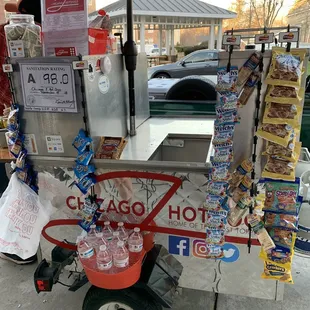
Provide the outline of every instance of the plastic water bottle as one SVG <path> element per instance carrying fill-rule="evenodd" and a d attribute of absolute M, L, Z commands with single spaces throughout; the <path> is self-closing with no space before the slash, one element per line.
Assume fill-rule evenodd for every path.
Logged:
<path fill-rule="evenodd" d="M 91 246 L 95 247 L 97 239 L 96 232 L 96 225 L 92 225 L 91 224 L 90 229 L 88 233 L 86 238 L 88 242 L 89 242 Z"/>
<path fill-rule="evenodd" d="M 121 241 L 119 237 L 119 233 L 120 232 L 117 231 L 113 232 L 113 237 L 109 245 L 109 248 L 112 254 L 116 251 L 118 242 Z"/>
<path fill-rule="evenodd" d="M 126 247 L 125 248 L 125 243 L 122 241 L 118 241 L 117 245 L 117 249 L 115 251 L 113 255 L 113 262 L 115 267 L 118 268 L 126 268 L 129 264 L 129 253 Z"/>
<path fill-rule="evenodd" d="M 108 247 L 108 242 L 104 237 L 102 232 L 96 234 L 96 242 L 95 249 L 97 254 L 99 253 L 100 247 L 100 246 L 105 245 Z"/>
<path fill-rule="evenodd" d="M 123 240 L 125 244 L 126 243 L 128 239 L 128 234 L 125 228 L 124 229 L 124 224 L 123 222 L 119 222 L 118 225 L 118 227 L 116 231 L 120 232 L 119 233 L 119 237 L 122 242 Z"/>
<path fill-rule="evenodd" d="M 94 249 L 85 238 L 81 237 L 78 237 L 77 246 L 78 251 L 79 255 L 82 260 L 87 260 L 93 257 L 94 255 Z"/>
<path fill-rule="evenodd" d="M 102 231 L 104 237 L 107 241 L 111 241 L 113 236 L 113 230 L 110 225 L 110 223 L 111 222 L 108 221 L 104 222 L 104 227 Z"/>
<path fill-rule="evenodd" d="M 106 245 L 101 245 L 99 251 L 97 255 L 97 265 L 98 269 L 103 271 L 105 270 L 109 270 L 112 266 L 112 256 L 108 249 Z"/>
<path fill-rule="evenodd" d="M 138 227 L 134 228 L 134 232 L 129 236 L 128 241 L 128 246 L 129 252 L 138 253 L 142 251 L 143 247 L 143 238 L 140 232 L 140 228 L 136 228 Z"/>

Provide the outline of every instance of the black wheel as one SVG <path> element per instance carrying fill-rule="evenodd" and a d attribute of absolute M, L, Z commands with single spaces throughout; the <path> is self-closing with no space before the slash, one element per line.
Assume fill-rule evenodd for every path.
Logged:
<path fill-rule="evenodd" d="M 217 99 L 217 94 L 214 83 L 209 80 L 202 77 L 193 76 L 189 76 L 181 80 L 172 86 L 169 90 L 166 96 L 166 100 L 184 100 L 209 101 L 213 101 Z"/>
<path fill-rule="evenodd" d="M 169 74 L 167 73 L 158 73 L 153 77 L 155 78 L 159 78 L 164 79 L 171 78 Z"/>
<path fill-rule="evenodd" d="M 83 310 L 161 310 L 162 308 L 154 301 L 148 298 L 147 294 L 135 290 L 130 288 L 122 290 L 108 290 L 102 289 L 92 286 L 87 293 L 83 305 Z"/>

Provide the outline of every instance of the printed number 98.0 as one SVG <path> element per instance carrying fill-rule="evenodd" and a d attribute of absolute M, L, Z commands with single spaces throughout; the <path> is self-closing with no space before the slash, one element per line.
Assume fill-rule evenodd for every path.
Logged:
<path fill-rule="evenodd" d="M 47 82 L 49 84 L 54 84 L 52 85 L 59 84 L 68 84 L 68 74 L 62 74 L 61 79 L 62 80 L 58 80 L 57 74 L 55 73 L 51 74 L 44 74 L 43 76 L 43 80 Z"/>

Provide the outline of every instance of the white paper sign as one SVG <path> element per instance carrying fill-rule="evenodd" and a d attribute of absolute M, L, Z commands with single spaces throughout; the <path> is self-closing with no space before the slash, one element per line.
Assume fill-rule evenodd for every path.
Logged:
<path fill-rule="evenodd" d="M 47 149 L 48 153 L 64 153 L 64 150 L 62 138 L 61 136 L 52 135 L 50 136 L 46 136 L 46 141 Z"/>
<path fill-rule="evenodd" d="M 279 35 L 279 42 L 283 43 L 288 42 L 297 42 L 299 39 L 299 35 L 298 31 L 292 31 L 288 32 L 280 32 Z"/>
<path fill-rule="evenodd" d="M 24 109 L 27 111 L 50 112 L 77 112 L 77 106 L 75 88 L 74 73 L 71 64 L 30 64 L 20 64 L 22 89 L 24 102 Z"/>
<path fill-rule="evenodd" d="M 33 134 L 24 134 L 25 139 L 24 140 L 24 146 L 27 151 L 28 154 L 31 155 L 38 155 L 38 150 L 36 142 L 35 135 Z"/>
<path fill-rule="evenodd" d="M 23 40 L 13 40 L 15 41 L 11 41 L 8 43 L 9 47 L 10 57 L 13 58 L 20 58 L 25 57 L 24 48 L 24 44 Z"/>
<path fill-rule="evenodd" d="M 223 43 L 221 44 L 226 45 L 240 45 L 241 43 L 241 35 L 224 35 L 223 38 Z"/>
<path fill-rule="evenodd" d="M 266 34 L 259 34 L 255 35 L 255 44 L 259 44 L 272 43 L 274 42 L 274 33 L 270 33 Z"/>

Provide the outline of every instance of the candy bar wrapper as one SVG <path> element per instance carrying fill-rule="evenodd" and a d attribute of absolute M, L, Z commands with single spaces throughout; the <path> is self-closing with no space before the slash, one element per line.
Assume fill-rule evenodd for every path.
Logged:
<path fill-rule="evenodd" d="M 300 106 L 301 106 L 305 90 L 304 88 L 291 87 L 276 85 L 272 85 L 268 88 L 267 92 L 267 96 L 266 94 L 265 100 L 269 102 L 274 102 L 282 104 L 294 104 Z"/>
<path fill-rule="evenodd" d="M 208 259 L 212 258 L 219 259 L 224 257 L 224 251 L 221 245 L 206 244 L 207 251 L 206 256 L 207 260 Z"/>
<path fill-rule="evenodd" d="M 230 163 L 223 163 L 215 162 L 211 162 L 212 166 L 211 175 L 210 173 L 211 180 L 216 182 L 219 181 L 227 181 L 230 179 L 230 175 L 229 171 Z"/>
<path fill-rule="evenodd" d="M 123 140 L 125 139 L 121 137 L 101 137 L 99 145 L 96 154 L 95 158 L 108 159 L 119 159 L 126 145 L 127 141 Z"/>
<path fill-rule="evenodd" d="M 265 212 L 265 227 L 268 228 L 280 228 L 293 231 L 298 231 L 298 216 L 294 215 L 285 214 L 281 214 L 269 212 Z"/>
<path fill-rule="evenodd" d="M 254 91 L 256 85 L 260 77 L 260 74 L 257 72 L 252 72 L 252 73 L 249 78 L 240 94 L 238 98 L 238 102 L 241 107 L 246 105 L 248 101 L 248 100 Z"/>
<path fill-rule="evenodd" d="M 233 139 L 235 127 L 235 126 L 234 122 L 233 124 L 219 125 L 215 125 L 214 128 L 214 132 L 213 143 L 214 145 L 231 143 L 232 144 L 233 143 Z"/>
<path fill-rule="evenodd" d="M 244 85 L 251 75 L 256 68 L 258 67 L 259 63 L 262 58 L 262 54 L 258 52 L 254 52 L 244 64 L 240 70 L 239 71 L 238 76 L 237 87 L 240 88 Z"/>
<path fill-rule="evenodd" d="M 228 183 L 226 182 L 220 182 L 212 181 L 208 181 L 207 184 L 206 191 L 211 194 L 213 195 L 224 196 L 226 195 L 226 192 L 228 187 Z"/>
<path fill-rule="evenodd" d="M 80 153 L 84 152 L 87 146 L 88 146 L 92 143 L 92 139 L 89 137 L 87 137 L 85 131 L 82 129 L 80 129 L 79 133 L 74 140 L 72 144 L 78 151 Z"/>
<path fill-rule="evenodd" d="M 266 105 L 264 114 L 263 119 L 263 123 L 276 124 L 288 124 L 292 126 L 299 126 L 302 112 L 302 107 L 294 105 L 295 104 L 283 104 L 271 102 L 266 102 Z"/>
<path fill-rule="evenodd" d="M 251 160 L 250 159 L 246 159 L 238 166 L 232 175 L 230 182 L 229 180 L 229 185 L 234 188 L 238 186 L 246 174 L 247 174 L 251 172 L 253 168 L 253 164 Z"/>
<path fill-rule="evenodd" d="M 298 49 L 292 50 L 288 52 L 283 48 L 273 48 L 272 53 L 272 61 L 270 69 L 266 79 L 266 83 L 272 85 L 276 85 L 292 87 L 300 87 L 303 67 L 303 62 L 305 58 L 306 53 L 306 49 Z"/>
<path fill-rule="evenodd" d="M 80 190 L 84 195 L 86 195 L 91 187 L 92 186 L 96 183 L 96 180 L 91 176 L 85 176 L 85 177 L 76 183 L 75 184 Z"/>
<path fill-rule="evenodd" d="M 262 124 L 259 128 L 256 133 L 257 136 L 269 141 L 280 145 L 284 147 L 287 147 L 290 141 L 294 138 L 295 134 L 294 133 L 294 129 L 291 125 L 281 124 Z"/>
<path fill-rule="evenodd" d="M 300 206 L 300 202 L 298 202 L 299 184 L 299 179 L 295 179 L 297 180 L 293 182 L 273 182 L 269 181 L 265 183 L 266 193 L 266 197 L 265 199 L 263 211 L 269 211 L 279 213 L 283 213 L 287 214 L 298 215 Z"/>
<path fill-rule="evenodd" d="M 226 206 L 227 198 L 224 196 L 220 196 L 216 195 L 208 194 L 206 198 L 206 200 L 204 204 L 204 208 L 208 210 L 216 211 L 220 211 L 224 209 L 224 210 L 228 211 L 227 204 Z"/>
<path fill-rule="evenodd" d="M 225 241 L 225 230 L 211 228 L 207 228 L 206 231 L 206 243 L 209 244 L 219 245 L 223 245 Z"/>
<path fill-rule="evenodd" d="M 227 224 L 227 216 L 228 212 L 226 211 L 208 211 L 206 223 L 207 228 L 224 229 L 226 224 Z"/>
<path fill-rule="evenodd" d="M 269 178 L 278 180 L 293 181 L 295 180 L 295 173 L 296 163 L 276 158 L 269 156 L 267 160 L 267 164 L 266 164 L 262 173 L 262 177 L 265 178 Z"/>
<path fill-rule="evenodd" d="M 276 156 L 285 160 L 293 162 L 298 162 L 301 151 L 302 143 L 298 142 L 295 142 L 295 137 L 294 139 L 290 141 L 287 147 L 284 147 L 275 143 L 269 141 L 267 142 L 266 151 L 261 154 L 264 155 Z"/>
<path fill-rule="evenodd" d="M 234 123 L 239 123 L 240 119 L 240 118 L 238 115 L 237 109 L 223 109 L 222 107 L 218 106 L 216 109 L 217 118 L 215 121 L 215 125 L 229 124 Z"/>
<path fill-rule="evenodd" d="M 76 164 L 74 168 L 74 172 L 76 176 L 78 179 L 82 179 L 86 176 L 91 173 L 94 173 L 96 169 L 94 165 L 89 165 L 87 166 Z"/>
<path fill-rule="evenodd" d="M 264 271 L 261 276 L 264 279 L 269 279 L 278 280 L 285 283 L 293 284 L 293 281 L 291 273 L 291 265 L 290 263 L 284 264 L 275 263 L 275 262 L 269 260 L 265 260 L 267 261 L 264 261 Z"/>
<path fill-rule="evenodd" d="M 227 144 L 214 145 L 214 154 L 211 158 L 212 161 L 217 162 L 232 162 L 233 160 L 233 144 L 231 143 L 225 143 Z"/>
<path fill-rule="evenodd" d="M 230 210 L 228 217 L 228 223 L 233 227 L 237 226 L 239 222 L 248 211 L 249 207 L 254 204 L 253 203 L 253 199 L 249 196 L 248 195 L 243 197 L 236 203 L 230 198 L 228 199 L 228 203 Z"/>
<path fill-rule="evenodd" d="M 89 165 L 90 162 L 94 154 L 95 153 L 91 150 L 87 151 L 85 151 L 79 154 L 78 155 L 76 161 L 79 165 L 83 165 L 85 166 Z"/>
<path fill-rule="evenodd" d="M 221 92 L 229 91 L 230 92 L 236 92 L 237 89 L 236 89 L 238 77 L 238 67 L 232 65 L 229 72 L 227 72 L 227 67 L 218 67 L 217 72 L 218 82 L 216 86 L 216 91 Z"/>
<path fill-rule="evenodd" d="M 253 181 L 251 178 L 246 175 L 242 180 L 237 188 L 233 189 L 232 193 L 231 190 L 229 193 L 235 203 L 239 203 L 237 202 L 242 198 L 247 195 L 248 190 L 251 188 Z"/>
<path fill-rule="evenodd" d="M 225 92 L 221 93 L 219 98 L 219 102 L 216 106 L 216 108 L 221 108 L 225 110 L 236 109 L 240 106 L 239 105 L 238 97 L 237 93 L 228 92 Z"/>

